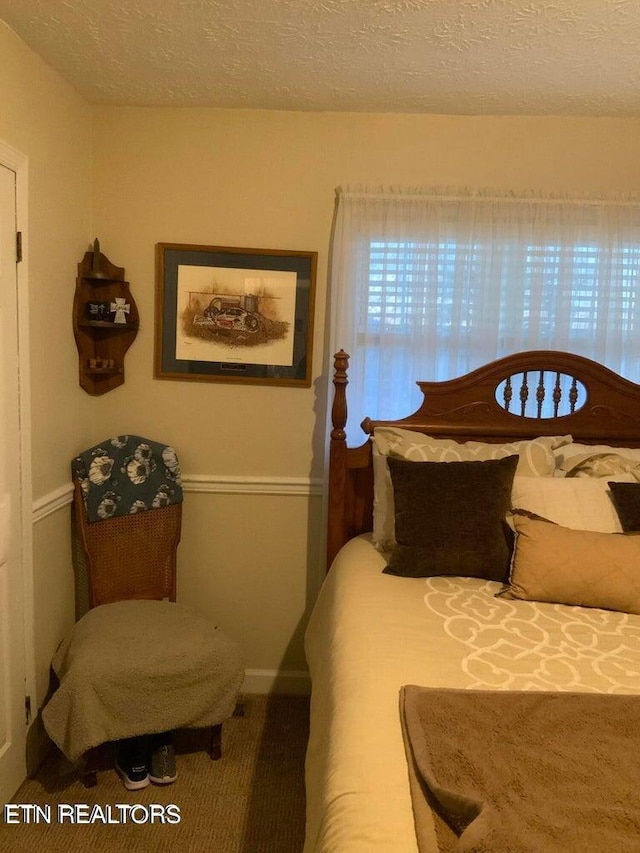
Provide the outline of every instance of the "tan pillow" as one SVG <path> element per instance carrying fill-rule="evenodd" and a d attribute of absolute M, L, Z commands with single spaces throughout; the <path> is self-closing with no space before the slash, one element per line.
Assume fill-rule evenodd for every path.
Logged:
<path fill-rule="evenodd" d="M 373 542 L 380 551 L 391 551 L 395 544 L 393 488 L 386 458 L 392 456 L 410 461 L 447 462 L 472 461 L 484 461 L 503 458 L 513 455 L 519 455 L 517 476 L 552 477 L 556 466 L 553 450 L 571 441 L 571 436 L 558 436 L 544 437 L 505 444 L 498 444 L 470 441 L 462 444 L 448 439 L 438 439 L 414 431 L 393 427 L 380 427 L 374 430 L 373 441 L 374 503 L 373 514 Z"/>
<path fill-rule="evenodd" d="M 513 554 L 509 587 L 500 595 L 509 598 L 600 608 L 636 614 L 640 614 L 640 536 L 567 529 L 548 521 L 529 518 L 514 513 L 512 520 L 517 535 Z"/>

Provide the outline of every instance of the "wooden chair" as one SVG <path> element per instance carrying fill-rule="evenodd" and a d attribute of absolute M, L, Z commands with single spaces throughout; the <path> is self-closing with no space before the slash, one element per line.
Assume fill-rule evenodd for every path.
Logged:
<path fill-rule="evenodd" d="M 81 773 L 84 787 L 96 785 L 101 745 L 127 737 L 182 728 L 211 728 L 209 754 L 213 760 L 220 758 L 222 721 L 234 713 L 244 673 L 239 648 L 209 621 L 176 603 L 176 558 L 181 529 L 182 503 L 178 502 L 139 512 L 89 522 L 81 483 L 74 482 L 73 512 L 76 570 L 87 582 L 88 610 L 61 645 L 52 663 L 61 684 L 42 713 L 48 733 L 70 760 L 77 761 L 79 747 L 84 758 Z M 145 727 L 148 718 L 153 725 L 149 732 Z M 162 718 L 167 705 L 167 719 Z"/>

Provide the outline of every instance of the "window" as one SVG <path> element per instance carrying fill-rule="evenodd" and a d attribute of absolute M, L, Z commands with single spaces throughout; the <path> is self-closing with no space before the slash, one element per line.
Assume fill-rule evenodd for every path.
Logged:
<path fill-rule="evenodd" d="M 351 355 L 349 398 L 349 441 L 358 443 L 363 437 L 357 427 L 363 416 L 393 418 L 410 414 L 420 403 L 419 389 L 412 390 L 410 379 L 441 380 L 460 375 L 507 353 L 530 349 L 569 350 L 601 362 L 635 381 L 640 381 L 640 298 L 640 206 L 632 203 L 424 195 L 340 193 L 333 250 L 332 289 L 333 341 Z"/>

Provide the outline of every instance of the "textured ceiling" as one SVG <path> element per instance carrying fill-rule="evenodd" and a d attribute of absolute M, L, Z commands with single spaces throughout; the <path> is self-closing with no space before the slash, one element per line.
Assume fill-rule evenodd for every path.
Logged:
<path fill-rule="evenodd" d="M 91 103 L 127 105 L 181 105 L 300 110 L 376 111 L 475 114 L 640 115 L 640 0 L 0 0 L 0 17 Z"/>

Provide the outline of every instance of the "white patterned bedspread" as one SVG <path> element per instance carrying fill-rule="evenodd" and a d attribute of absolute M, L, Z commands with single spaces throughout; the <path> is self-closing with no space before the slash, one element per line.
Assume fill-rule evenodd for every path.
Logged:
<path fill-rule="evenodd" d="M 465 578 L 406 579 L 382 574 L 384 560 L 365 537 L 358 537 L 342 549 L 323 586 L 307 630 L 306 650 L 313 683 L 311 731 L 307 759 L 307 834 L 304 853 L 417 853 L 406 760 L 398 707 L 399 688 L 405 684 L 476 689 L 592 691 L 618 693 L 640 693 L 640 617 L 593 609 L 515 601 L 494 597 L 501 584 Z"/>

